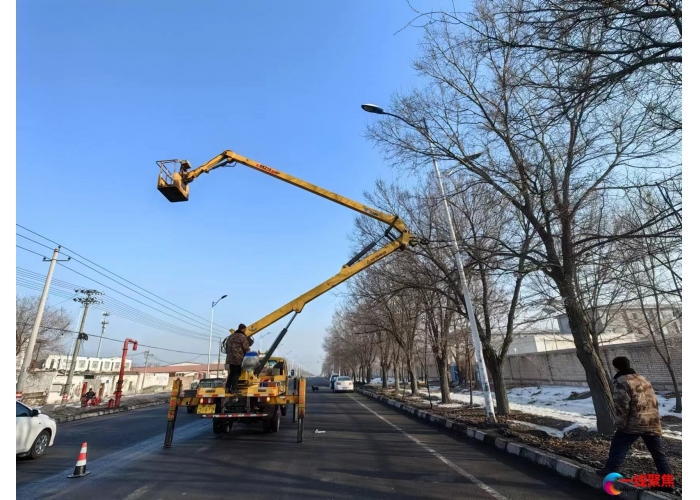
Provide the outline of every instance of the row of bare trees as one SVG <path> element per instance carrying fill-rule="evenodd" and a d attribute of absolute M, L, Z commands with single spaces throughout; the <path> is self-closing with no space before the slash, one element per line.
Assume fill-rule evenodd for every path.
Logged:
<path fill-rule="evenodd" d="M 679 318 L 662 313 L 670 306 L 681 311 L 681 168 L 681 2 L 614 1 L 497 0 L 475 2 L 472 11 L 419 14 L 414 22 L 424 33 L 422 52 L 413 65 L 424 84 L 391 100 L 391 111 L 407 121 L 387 117 L 370 126 L 367 136 L 381 148 L 390 164 L 410 175 L 409 188 L 380 182 L 366 200 L 384 211 L 400 214 L 412 231 L 429 243 L 378 264 L 355 278 L 327 336 L 327 353 L 359 344 L 355 365 L 366 370 L 371 355 L 381 358 L 382 374 L 403 365 L 415 393 L 418 344 L 429 346 L 440 376 L 444 402 L 447 398 L 447 358 L 459 343 L 453 338 L 468 325 L 459 280 L 450 252 L 441 199 L 430 167 L 434 158 L 448 168 L 445 181 L 472 294 L 485 361 L 493 381 L 498 415 L 509 411 L 502 369 L 515 330 L 533 320 L 546 308 L 565 314 L 593 398 L 599 433 L 613 432 L 613 408 L 609 377 L 599 355 L 600 338 L 608 322 L 624 305 L 636 305 L 644 311 L 641 323 L 630 327 L 649 336 L 676 383 L 671 364 L 669 324 Z M 373 221 L 358 218 L 355 235 L 358 247 L 379 232 Z M 676 386 L 677 410 L 681 409 L 680 389 Z"/>
<path fill-rule="evenodd" d="M 33 356 L 33 362 L 40 360 L 42 355 L 52 354 L 60 350 L 65 340 L 64 334 L 70 327 L 72 319 L 65 309 L 46 305 L 36 340 Z M 40 296 L 16 296 L 16 354 L 18 369 L 20 362 L 20 355 L 26 350 L 37 313 L 40 300 Z"/>

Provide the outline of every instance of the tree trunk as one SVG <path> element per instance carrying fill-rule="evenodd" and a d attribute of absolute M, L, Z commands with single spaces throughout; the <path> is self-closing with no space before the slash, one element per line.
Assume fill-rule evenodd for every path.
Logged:
<path fill-rule="evenodd" d="M 380 364 L 381 368 L 382 388 L 384 389 L 388 388 L 388 368 L 386 364 L 384 363 Z"/>
<path fill-rule="evenodd" d="M 483 351 L 486 366 L 493 380 L 493 388 L 496 398 L 496 414 L 503 416 L 509 415 L 509 402 L 505 383 L 503 379 L 503 359 L 499 359 L 494 350 L 490 345 L 485 344 Z"/>
<path fill-rule="evenodd" d="M 406 360 L 408 375 L 410 382 L 412 395 L 415 396 L 419 394 L 416 376 L 414 370 L 411 358 L 410 356 L 407 356 Z"/>
<path fill-rule="evenodd" d="M 400 390 L 399 379 L 400 375 L 398 369 L 398 362 L 394 360 L 393 367 L 394 375 L 395 383 L 394 381 L 394 386 L 396 394 L 398 394 Z"/>
<path fill-rule="evenodd" d="M 473 376 L 472 372 L 471 357 L 469 352 L 467 350 L 467 370 L 469 387 L 470 403 L 470 407 L 474 406 L 473 405 L 473 389 L 472 376 Z"/>
<path fill-rule="evenodd" d="M 586 374 L 586 378 L 591 394 L 596 416 L 598 433 L 611 436 L 614 432 L 614 407 L 608 378 L 600 358 L 591 344 L 587 330 L 589 325 L 586 317 L 577 302 L 571 302 L 565 306 L 569 323 L 576 348 L 576 354 Z M 569 294 L 562 293 L 563 296 L 573 297 L 573 293 Z"/>
<path fill-rule="evenodd" d="M 682 401 L 681 392 L 673 369 L 671 365 L 670 361 L 667 363 L 665 363 L 671 377 L 676 397 L 676 406 L 674 412 L 678 413 L 682 413 Z"/>
<path fill-rule="evenodd" d="M 442 403 L 450 403 L 449 377 L 448 375 L 447 364 L 444 357 L 436 354 L 435 359 L 440 381 L 440 387 L 441 393 Z"/>
<path fill-rule="evenodd" d="M 366 376 L 367 374 L 366 383 L 368 384 L 371 382 L 372 378 L 372 368 L 371 364 L 369 364 L 366 369 Z"/>

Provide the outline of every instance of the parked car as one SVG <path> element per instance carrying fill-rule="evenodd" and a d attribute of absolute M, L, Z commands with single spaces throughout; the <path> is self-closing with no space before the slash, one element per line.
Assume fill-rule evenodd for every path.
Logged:
<path fill-rule="evenodd" d="M 350 392 L 354 391 L 354 384 L 351 378 L 347 376 L 340 376 L 334 381 L 333 392 L 344 392 L 348 391 Z"/>
<path fill-rule="evenodd" d="M 37 409 L 33 409 L 16 400 L 16 454 L 20 456 L 29 456 L 34 459 L 43 455 L 48 447 L 53 445 L 54 440 L 56 433 L 56 422 L 48 416 L 43 414 Z"/>
<path fill-rule="evenodd" d="M 329 387 L 332 391 L 334 388 L 334 384 L 335 380 L 340 376 L 337 374 L 332 374 L 330 378 Z"/>

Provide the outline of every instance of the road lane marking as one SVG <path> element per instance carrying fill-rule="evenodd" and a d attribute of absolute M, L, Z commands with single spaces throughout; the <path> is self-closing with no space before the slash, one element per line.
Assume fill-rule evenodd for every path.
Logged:
<path fill-rule="evenodd" d="M 468 479 L 486 492 L 498 500 L 508 500 L 508 498 L 499 493 L 489 486 L 479 480 L 474 476 L 470 474 L 419 440 L 385 418 L 352 396 L 351 398 L 356 402 L 370 412 L 392 427 L 411 440 L 420 446 L 447 465 L 459 474 Z"/>
<path fill-rule="evenodd" d="M 136 500 L 144 495 L 151 487 L 151 485 L 146 485 L 142 487 L 135 490 L 124 499 L 125 500 Z"/>

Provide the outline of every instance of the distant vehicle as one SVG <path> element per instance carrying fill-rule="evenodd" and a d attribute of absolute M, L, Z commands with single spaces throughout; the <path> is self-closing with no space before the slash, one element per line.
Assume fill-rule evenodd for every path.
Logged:
<path fill-rule="evenodd" d="M 38 458 L 43 455 L 48 447 L 53 445 L 56 432 L 56 422 L 47 415 L 41 414 L 40 410 L 31 408 L 17 401 L 16 402 L 16 454 L 20 456 L 29 456 L 34 459 Z"/>
<path fill-rule="evenodd" d="M 332 390 L 334 388 L 334 384 L 335 380 L 339 377 L 339 374 L 332 374 L 329 380 L 329 388 Z"/>
<path fill-rule="evenodd" d="M 347 376 L 340 376 L 336 378 L 333 384 L 333 392 L 354 392 L 354 384 L 351 378 Z"/>

